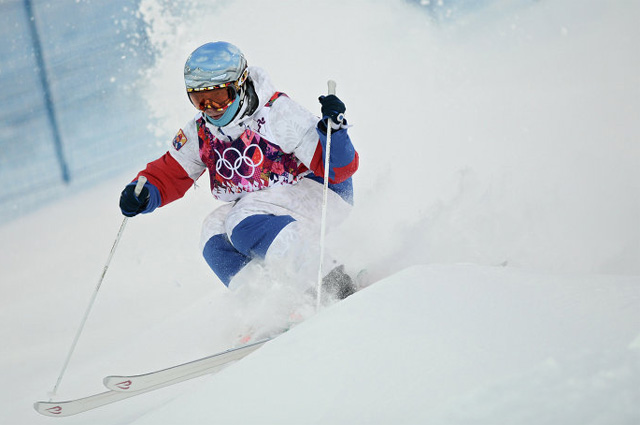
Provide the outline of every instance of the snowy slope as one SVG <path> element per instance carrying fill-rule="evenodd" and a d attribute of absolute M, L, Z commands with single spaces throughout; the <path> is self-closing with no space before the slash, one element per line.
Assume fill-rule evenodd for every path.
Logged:
<path fill-rule="evenodd" d="M 368 288 L 307 321 L 267 345 L 238 364 L 206 380 L 194 390 L 137 421 L 135 425 L 206 424 L 417 424 L 422 423 L 453 424 L 632 424 L 640 421 L 640 409 L 637 404 L 640 394 L 640 279 L 593 276 L 556 276 L 498 268 L 453 265 L 412 267 Z"/>
<path fill-rule="evenodd" d="M 638 423 L 640 375 L 638 362 L 640 247 L 640 59 L 638 55 L 638 2 L 565 1 L 493 1 L 453 22 L 435 23 L 406 1 L 190 1 L 180 2 L 141 0 L 141 13 L 150 24 L 149 39 L 158 51 L 157 62 L 136 85 L 147 100 L 158 140 L 166 144 L 193 112 L 183 94 L 181 65 L 191 49 L 210 39 L 226 39 L 242 46 L 251 63 L 268 69 L 278 87 L 313 111 L 329 77 L 338 80 L 338 94 L 345 100 L 362 163 L 355 185 L 357 206 L 347 226 L 329 241 L 349 266 L 383 274 L 414 266 L 319 314 L 223 373 L 136 398 L 58 422 L 67 424 L 202 423 L 202 419 L 224 423 L 426 423 Z M 203 183 L 180 201 L 151 215 L 130 220 L 56 399 L 67 399 L 101 391 L 103 375 L 153 370 L 223 350 L 250 324 L 269 320 L 278 302 L 276 290 L 259 302 L 227 293 L 200 258 L 198 239 L 202 218 L 216 206 Z M 35 413 L 30 405 L 52 389 L 122 220 L 116 205 L 120 190 L 137 169 L 0 227 L 0 340 L 0 381 L 1 424 L 32 425 L 56 422 Z M 336 38 L 340 43 L 327 61 L 323 52 Z"/>

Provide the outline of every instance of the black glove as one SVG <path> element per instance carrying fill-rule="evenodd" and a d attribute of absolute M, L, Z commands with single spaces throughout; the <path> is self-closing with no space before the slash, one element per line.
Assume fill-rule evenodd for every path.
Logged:
<path fill-rule="evenodd" d="M 323 95 L 318 99 L 321 104 L 321 110 L 323 118 L 330 118 L 334 123 L 339 124 L 341 123 L 344 117 L 343 116 L 346 110 L 346 106 L 337 96 L 333 95 L 329 95 L 325 96 Z"/>
<path fill-rule="evenodd" d="M 144 211 L 149 203 L 150 195 L 149 189 L 144 185 L 138 197 L 136 197 L 134 192 L 135 190 L 136 182 L 133 182 L 125 187 L 121 194 L 120 201 L 120 206 L 123 216 L 132 217 Z"/>

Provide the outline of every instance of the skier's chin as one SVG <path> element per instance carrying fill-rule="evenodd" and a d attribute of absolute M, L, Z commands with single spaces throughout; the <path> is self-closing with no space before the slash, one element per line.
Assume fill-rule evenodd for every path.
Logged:
<path fill-rule="evenodd" d="M 219 112 L 221 113 L 215 112 L 217 113 L 210 112 L 206 112 L 207 115 L 213 120 L 217 120 L 221 118 L 223 116 L 224 112 Z"/>

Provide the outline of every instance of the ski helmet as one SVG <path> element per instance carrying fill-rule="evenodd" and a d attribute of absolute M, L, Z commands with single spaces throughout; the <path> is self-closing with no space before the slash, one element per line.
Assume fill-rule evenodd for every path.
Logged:
<path fill-rule="evenodd" d="M 241 51 L 235 46 L 229 43 L 220 41 L 205 44 L 195 49 L 187 59 L 184 69 L 184 77 L 187 92 L 192 103 L 199 109 L 203 111 L 212 107 L 223 114 L 214 118 L 205 113 L 205 118 L 214 125 L 222 127 L 228 124 L 234 119 L 243 103 L 245 95 L 245 85 L 248 75 L 247 61 Z M 204 100 L 209 94 L 213 94 L 217 91 L 215 99 L 205 105 Z M 227 92 L 221 97 L 229 100 L 221 102 L 220 90 Z"/>

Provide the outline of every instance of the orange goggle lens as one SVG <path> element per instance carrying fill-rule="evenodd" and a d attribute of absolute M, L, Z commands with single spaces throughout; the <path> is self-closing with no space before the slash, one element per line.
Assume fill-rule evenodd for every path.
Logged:
<path fill-rule="evenodd" d="M 224 111 L 235 99 L 235 89 L 232 87 L 226 87 L 222 88 L 217 88 L 209 90 L 193 91 L 188 92 L 189 97 L 194 106 L 199 110 L 204 112 L 208 109 L 212 109 L 216 111 Z"/>

